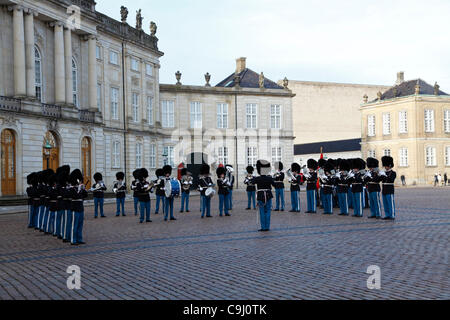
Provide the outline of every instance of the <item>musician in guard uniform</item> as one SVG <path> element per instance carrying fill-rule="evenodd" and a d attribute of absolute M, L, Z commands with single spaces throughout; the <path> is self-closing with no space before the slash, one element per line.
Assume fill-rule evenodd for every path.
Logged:
<path fill-rule="evenodd" d="M 350 164 L 347 159 L 342 159 L 339 163 L 339 170 L 336 174 L 336 178 L 337 192 L 338 200 L 340 211 L 339 215 L 343 215 L 347 216 L 349 213 L 348 189 L 348 174 L 350 170 Z"/>
<path fill-rule="evenodd" d="M 379 161 L 376 159 L 369 157 L 367 160 L 367 166 L 369 170 L 365 173 L 364 181 L 366 184 L 369 195 L 369 204 L 371 215 L 367 218 L 374 218 L 378 219 L 381 218 L 381 203 L 380 196 L 381 186 L 380 188 L 381 177 L 378 173 Z"/>
<path fill-rule="evenodd" d="M 125 175 L 123 172 L 118 172 L 117 171 L 116 176 L 117 181 L 114 183 L 113 190 L 115 192 L 116 196 L 116 205 L 117 209 L 116 212 L 116 216 L 120 216 L 120 209 L 122 209 L 122 216 L 126 216 L 125 212 L 124 211 L 125 198 L 126 194 L 126 185 L 124 181 Z"/>
<path fill-rule="evenodd" d="M 301 169 L 300 165 L 296 163 L 292 163 L 291 166 L 291 171 L 292 173 L 288 180 L 291 185 L 290 187 L 291 197 L 291 204 L 292 208 L 289 212 L 300 212 L 300 193 L 301 177 L 299 174 Z M 274 185 L 277 185 L 276 181 Z"/>
<path fill-rule="evenodd" d="M 253 182 L 257 187 L 257 198 L 259 210 L 261 228 L 257 231 L 266 232 L 270 230 L 271 211 L 273 194 L 272 193 L 272 186 L 275 187 L 274 177 L 270 176 L 271 166 L 269 162 L 265 160 L 258 160 L 256 164 L 257 170 L 259 176 L 253 178 Z"/>
<path fill-rule="evenodd" d="M 333 214 L 333 190 L 335 182 L 334 173 L 334 166 L 331 158 L 330 160 L 325 163 L 323 167 L 323 174 L 319 177 L 321 181 L 323 190 L 322 202 L 324 209 L 323 214 Z"/>
<path fill-rule="evenodd" d="M 100 215 L 101 217 L 105 217 L 103 208 L 104 206 L 104 193 L 107 189 L 103 181 L 103 178 L 101 173 L 98 172 L 94 174 L 94 180 L 95 182 L 92 186 L 90 190 L 91 191 L 93 192 L 94 204 L 94 218 L 98 218 L 98 211 L 100 211 Z"/>
<path fill-rule="evenodd" d="M 317 185 L 317 173 L 316 171 L 318 167 L 318 162 L 313 159 L 309 159 L 307 162 L 308 171 L 304 172 L 304 176 L 307 182 L 307 209 L 306 213 L 316 213 L 317 207 L 317 191 L 316 193 Z"/>
<path fill-rule="evenodd" d="M 362 217 L 364 208 L 363 203 L 363 185 L 364 181 L 363 179 L 363 175 L 361 171 L 365 169 L 366 165 L 365 160 L 358 158 L 357 159 L 353 159 L 352 163 L 352 167 L 353 171 L 349 173 L 349 182 L 351 183 L 351 187 L 353 196 L 353 204 L 354 212 L 353 217 Z"/>
<path fill-rule="evenodd" d="M 285 189 L 284 182 L 285 174 L 282 172 L 283 168 L 283 163 L 281 162 L 274 162 L 274 167 L 276 171 L 273 177 L 275 182 L 275 192 L 276 202 L 275 209 L 272 211 L 284 211 L 285 204 L 284 193 L 284 187 Z"/>
<path fill-rule="evenodd" d="M 223 217 L 223 213 L 225 213 L 225 216 L 230 216 L 229 212 L 228 211 L 228 206 L 226 202 L 228 201 L 229 189 L 230 187 L 229 182 L 225 177 L 226 173 L 226 169 L 222 167 L 218 167 L 216 171 L 217 177 L 217 181 L 219 200 L 219 216 Z"/>
<path fill-rule="evenodd" d="M 138 175 L 140 169 L 135 169 L 132 174 L 134 178 L 130 186 L 130 188 L 133 192 L 133 197 L 134 213 L 136 217 L 138 213 L 138 207 L 139 199 L 138 194 L 136 190 L 136 184 L 139 182 Z"/>
<path fill-rule="evenodd" d="M 393 158 L 389 156 L 383 156 L 382 159 L 382 164 L 385 169 L 385 172 L 381 172 L 383 189 L 382 190 L 383 203 L 385 215 L 382 220 L 395 220 L 396 211 L 395 204 L 394 194 L 395 190 L 394 184 L 396 177 L 396 172 L 392 170 L 394 166 Z"/>
<path fill-rule="evenodd" d="M 150 218 L 151 206 L 151 202 L 149 193 L 152 191 L 153 184 L 146 181 L 149 175 L 147 169 L 143 168 L 137 170 L 136 175 L 137 181 L 135 191 L 139 201 L 140 213 L 140 223 L 144 223 L 144 215 L 146 222 L 152 222 Z"/>
<path fill-rule="evenodd" d="M 247 171 L 247 175 L 243 183 L 247 185 L 246 189 L 248 201 L 248 205 L 246 209 L 246 210 L 250 210 L 251 208 L 252 203 L 253 205 L 253 209 L 256 209 L 256 188 L 252 181 L 254 169 L 253 166 L 247 166 L 246 171 Z"/>
<path fill-rule="evenodd" d="M 232 196 L 233 194 L 234 180 L 234 176 L 233 174 L 234 170 L 232 166 L 228 164 L 224 166 L 227 171 L 227 177 L 229 184 L 229 193 L 227 197 L 228 199 L 228 210 L 230 210 L 231 212 L 233 205 L 233 200 Z"/>
<path fill-rule="evenodd" d="M 84 219 L 84 208 L 83 201 L 87 196 L 87 192 L 83 183 L 83 175 L 79 169 L 75 169 L 70 175 L 70 182 L 73 187 L 71 189 L 72 203 L 71 201 L 72 217 L 72 223 L 70 237 L 72 245 L 84 244 L 82 236 Z"/>
<path fill-rule="evenodd" d="M 187 168 L 183 168 L 181 171 L 181 178 L 180 182 L 181 188 L 181 204 L 180 213 L 184 212 L 186 208 L 186 212 L 190 212 L 189 209 L 189 205 L 190 189 L 193 183 L 192 180 L 193 180 L 191 174 L 187 170 Z"/>
<path fill-rule="evenodd" d="M 154 182 L 155 186 L 156 201 L 155 208 L 155 214 L 159 214 L 160 202 L 162 208 L 163 214 L 165 210 L 165 202 L 164 181 L 164 175 L 163 170 L 160 168 L 155 171 L 155 173 L 157 178 Z"/>
<path fill-rule="evenodd" d="M 206 217 L 212 217 L 211 214 L 211 207 L 210 209 L 211 202 L 211 198 L 205 195 L 207 189 L 213 186 L 213 184 L 212 180 L 210 176 L 210 166 L 206 164 L 203 164 L 200 170 L 200 174 L 201 176 L 198 183 L 198 188 L 200 192 L 201 196 L 202 205 L 201 208 L 201 218 L 204 218 L 206 212 Z"/>
<path fill-rule="evenodd" d="M 169 194 L 165 193 L 165 212 L 164 221 L 168 220 L 169 211 L 170 213 L 170 220 L 176 220 L 176 219 L 173 214 L 173 210 L 174 198 L 173 194 L 167 195 Z M 171 178 L 172 168 L 170 165 L 166 165 L 162 168 L 165 179 L 165 185 L 164 190 L 166 189 L 166 185 L 172 183 L 169 181 L 173 178 Z"/>

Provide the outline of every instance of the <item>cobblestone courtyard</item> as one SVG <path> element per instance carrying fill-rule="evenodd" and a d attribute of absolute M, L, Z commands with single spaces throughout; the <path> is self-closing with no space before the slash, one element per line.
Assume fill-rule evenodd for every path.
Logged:
<path fill-rule="evenodd" d="M 179 199 L 175 203 L 176 221 L 164 222 L 161 214 L 152 216 L 153 223 L 139 224 L 132 211 L 132 202 L 127 203 L 128 216 L 114 217 L 114 204 L 105 204 L 106 219 L 93 219 L 93 207 L 87 207 L 84 237 L 86 245 L 74 247 L 26 227 L 27 214 L 0 214 L 0 299 L 450 299 L 449 274 L 450 188 L 399 189 L 396 198 L 398 211 L 396 222 L 367 219 L 368 211 L 364 210 L 364 218 L 343 217 L 337 215 L 337 208 L 332 216 L 305 214 L 305 192 L 301 194 L 301 213 L 272 212 L 272 230 L 266 234 L 257 232 L 256 211 L 246 211 L 246 197 L 243 192 L 234 194 L 234 209 L 231 217 L 219 217 L 217 212 L 218 202 L 217 196 L 212 201 L 213 219 L 200 219 L 198 196 L 191 199 L 191 213 L 178 213 Z M 67 268 L 70 264 L 81 267 L 81 290 L 70 290 L 66 288 Z M 368 290 L 366 284 L 369 275 L 365 272 L 370 265 L 378 265 L 381 269 L 381 290 Z"/>

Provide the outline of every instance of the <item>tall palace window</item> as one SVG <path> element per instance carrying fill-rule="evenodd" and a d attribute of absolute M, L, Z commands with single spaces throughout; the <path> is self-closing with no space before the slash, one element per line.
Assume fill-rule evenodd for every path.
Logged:
<path fill-rule="evenodd" d="M 78 72 L 76 61 L 72 58 L 72 84 L 73 98 L 73 102 L 75 106 L 79 106 L 78 95 L 78 80 L 77 76 Z"/>
<path fill-rule="evenodd" d="M 35 61 L 35 91 L 36 99 L 41 102 L 42 102 L 42 61 L 41 54 L 37 46 L 34 47 Z"/>

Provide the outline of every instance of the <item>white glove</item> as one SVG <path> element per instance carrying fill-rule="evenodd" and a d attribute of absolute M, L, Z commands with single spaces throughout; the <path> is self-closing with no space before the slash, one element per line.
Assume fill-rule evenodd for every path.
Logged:
<path fill-rule="evenodd" d="M 340 179 L 341 177 L 340 171 L 339 173 L 338 171 L 335 175 L 336 177 Z"/>
<path fill-rule="evenodd" d="M 202 191 L 203 189 L 203 187 L 199 187 L 199 190 Z"/>
<path fill-rule="evenodd" d="M 379 174 L 381 176 L 386 176 L 386 172 L 384 171 L 380 171 Z"/>
<path fill-rule="evenodd" d="M 354 173 L 353 172 L 349 172 L 347 176 L 349 178 L 353 178 L 354 177 Z"/>
<path fill-rule="evenodd" d="M 372 175 L 370 171 L 367 171 L 365 175 L 367 177 L 372 178 Z"/>
<path fill-rule="evenodd" d="M 186 184 L 184 185 L 190 184 L 186 181 L 184 181 L 183 184 Z"/>
<path fill-rule="evenodd" d="M 308 179 L 312 176 L 308 173 L 305 173 L 304 176 L 307 180 Z"/>

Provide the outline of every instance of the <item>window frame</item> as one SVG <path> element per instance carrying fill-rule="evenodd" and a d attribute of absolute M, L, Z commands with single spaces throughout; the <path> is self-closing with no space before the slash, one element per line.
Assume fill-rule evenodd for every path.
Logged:
<path fill-rule="evenodd" d="M 37 45 L 34 45 L 34 60 L 35 84 L 34 82 L 35 90 L 35 96 L 38 101 L 42 103 L 44 102 L 44 85 L 42 68 L 43 64 L 43 59 L 41 51 Z M 39 68 L 39 72 L 37 72 L 37 63 L 38 61 Z M 36 51 L 37 52 L 39 57 L 37 59 L 36 55 Z M 37 87 L 38 89 L 39 87 L 39 95 L 38 92 Z M 37 81 L 38 79 L 39 77 L 39 82 Z"/>
<path fill-rule="evenodd" d="M 202 103 L 197 101 L 192 101 L 194 102 L 190 102 L 189 115 L 190 113 L 190 128 L 195 129 L 201 129 L 203 126 L 202 115 L 203 117 L 202 108 Z"/>
<path fill-rule="evenodd" d="M 450 109 L 444 109 L 443 119 L 444 123 L 444 133 L 450 133 Z"/>
<path fill-rule="evenodd" d="M 272 164 L 277 161 L 282 162 L 282 147 L 280 146 L 276 146 L 271 148 L 271 156 Z M 275 157 L 274 154 L 274 149 L 275 151 Z"/>
<path fill-rule="evenodd" d="M 140 103 L 140 94 L 136 92 L 132 92 L 131 98 L 132 100 L 131 107 L 132 105 L 132 113 L 133 123 L 139 123 L 139 119 Z"/>
<path fill-rule="evenodd" d="M 112 49 L 110 49 L 109 52 L 109 63 L 116 66 L 119 66 L 119 53 L 116 51 Z M 116 58 L 116 61 L 113 61 L 112 56 L 113 58 L 113 54 Z"/>
<path fill-rule="evenodd" d="M 270 107 L 270 128 L 273 129 L 281 129 L 282 125 L 282 106 L 279 104 L 271 104 Z M 273 121 L 275 117 L 275 122 L 276 122 L 278 118 L 278 126 L 273 126 Z M 278 115 L 276 111 L 274 115 L 274 109 L 278 108 Z"/>
<path fill-rule="evenodd" d="M 146 107 L 147 115 L 147 121 L 150 126 L 153 126 L 154 124 L 154 113 L 153 100 L 153 96 L 147 96 L 146 100 L 146 104 L 147 108 Z"/>
<path fill-rule="evenodd" d="M 227 146 L 219 146 L 217 149 L 218 160 L 219 164 L 221 164 L 225 165 L 229 163 L 228 161 L 229 155 L 229 151 Z"/>
<path fill-rule="evenodd" d="M 146 76 L 153 77 L 153 65 L 150 63 L 145 63 L 145 72 Z M 149 75 L 148 70 L 152 70 L 151 71 Z"/>
<path fill-rule="evenodd" d="M 143 143 L 139 142 L 136 142 L 135 155 L 135 167 L 138 168 L 142 168 L 143 166 Z"/>
<path fill-rule="evenodd" d="M 175 102 L 172 100 L 161 100 L 161 126 L 164 128 L 174 128 L 175 126 Z M 169 107 L 171 107 L 171 110 L 169 110 Z"/>
<path fill-rule="evenodd" d="M 256 167 L 256 163 L 258 158 L 258 148 L 255 146 L 247 146 L 246 158 L 247 166 L 251 166 Z M 252 152 L 249 151 L 252 150 Z"/>
<path fill-rule="evenodd" d="M 220 102 L 216 104 L 216 112 L 217 122 L 216 124 L 218 129 L 228 129 L 229 117 L 228 107 L 228 103 L 220 103 Z M 224 112 L 224 110 L 226 107 L 226 112 Z M 225 122 L 226 124 L 226 125 L 224 124 Z"/>
<path fill-rule="evenodd" d="M 407 110 L 402 110 L 401 112 L 400 110 L 398 114 L 399 118 L 399 132 L 400 134 L 404 134 L 408 133 L 408 114 Z M 404 114 L 404 118 L 403 116 Z"/>
<path fill-rule="evenodd" d="M 391 135 L 391 116 L 390 112 L 386 112 L 382 114 L 383 136 L 384 135 Z"/>
<path fill-rule="evenodd" d="M 246 109 L 245 128 L 250 129 L 257 129 L 258 127 L 258 104 L 254 103 L 247 103 L 246 105 Z M 249 116 L 250 118 L 250 127 L 249 124 Z M 251 108 L 250 113 L 249 112 L 249 107 Z"/>
<path fill-rule="evenodd" d="M 164 165 L 170 164 L 173 168 L 175 166 L 174 152 L 174 146 L 167 145 L 163 147 L 163 155 L 165 152 L 168 156 L 167 157 L 163 157 L 163 161 Z"/>
<path fill-rule="evenodd" d="M 156 154 L 156 145 L 153 141 L 149 146 L 149 168 L 153 169 L 157 167 Z"/>
<path fill-rule="evenodd" d="M 409 151 L 407 147 L 401 147 L 399 150 L 399 167 L 408 167 L 409 165 Z"/>
<path fill-rule="evenodd" d="M 119 115 L 119 103 L 120 99 L 119 94 L 120 96 L 119 88 L 113 87 L 111 87 L 110 90 L 110 106 L 111 120 L 119 120 L 120 116 Z M 117 101 L 114 101 L 113 97 L 114 97 L 113 93 L 116 93 L 115 98 L 116 96 Z"/>
<path fill-rule="evenodd" d="M 140 68 L 139 63 L 140 65 L 140 60 L 137 58 L 131 57 L 130 65 L 130 69 L 135 72 L 140 72 Z"/>
<path fill-rule="evenodd" d="M 120 141 L 114 140 L 113 143 L 113 149 L 111 153 L 112 155 L 112 168 L 116 168 L 114 169 L 120 168 L 121 162 L 121 154 L 120 145 Z"/>
<path fill-rule="evenodd" d="M 434 109 L 425 109 L 424 112 L 424 125 L 425 133 L 434 133 L 435 131 L 435 114 Z M 431 119 L 428 119 L 428 116 L 431 116 Z M 429 126 L 431 128 L 426 128 Z"/>
<path fill-rule="evenodd" d="M 367 135 L 368 137 L 372 137 L 376 136 L 376 116 L 374 115 L 368 115 L 367 118 Z M 371 123 L 371 119 L 373 119 L 373 123 Z"/>

